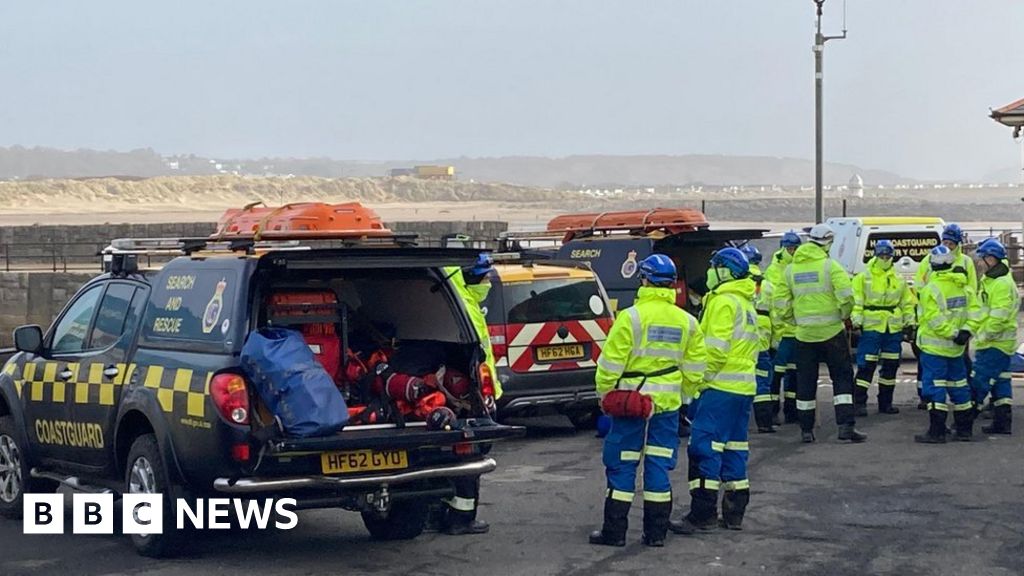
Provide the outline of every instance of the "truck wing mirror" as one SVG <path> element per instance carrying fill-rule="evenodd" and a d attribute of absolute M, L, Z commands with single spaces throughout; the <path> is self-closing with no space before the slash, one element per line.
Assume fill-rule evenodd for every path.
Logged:
<path fill-rule="evenodd" d="M 18 327 L 14 331 L 14 338 L 15 348 L 19 351 L 33 354 L 37 354 L 41 353 L 43 345 L 43 334 L 39 325 L 26 325 Z"/>

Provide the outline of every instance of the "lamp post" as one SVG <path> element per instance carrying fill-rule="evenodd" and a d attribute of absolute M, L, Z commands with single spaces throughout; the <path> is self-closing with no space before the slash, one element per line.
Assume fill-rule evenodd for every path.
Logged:
<path fill-rule="evenodd" d="M 829 40 L 844 39 L 848 36 L 845 23 L 845 2 L 844 6 L 844 22 L 842 34 L 837 36 L 827 36 L 822 33 L 822 19 L 824 0 L 812 0 L 816 6 L 816 26 L 815 43 L 813 49 L 815 57 L 815 222 L 820 224 L 824 221 L 823 198 L 823 59 L 825 43 Z"/>

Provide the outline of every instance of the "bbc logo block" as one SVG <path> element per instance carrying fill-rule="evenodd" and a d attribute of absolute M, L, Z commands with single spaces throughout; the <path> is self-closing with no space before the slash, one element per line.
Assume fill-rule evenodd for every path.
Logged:
<path fill-rule="evenodd" d="M 87 494 L 77 493 L 72 495 L 71 517 L 73 534 L 114 534 L 116 510 L 113 494 Z M 25 494 L 23 504 L 23 533 L 28 534 L 63 534 L 65 530 L 65 506 L 64 496 L 60 494 Z M 163 497 L 158 494 L 125 494 L 122 499 L 121 527 L 123 533 L 145 535 L 163 533 Z"/>

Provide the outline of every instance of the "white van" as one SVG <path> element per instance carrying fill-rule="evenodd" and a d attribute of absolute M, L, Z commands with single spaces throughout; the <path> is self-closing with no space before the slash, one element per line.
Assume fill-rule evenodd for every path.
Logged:
<path fill-rule="evenodd" d="M 933 217 L 844 217 L 840 218 L 830 218 L 826 221 L 835 231 L 835 239 L 830 252 L 831 257 L 837 260 L 852 276 L 861 271 L 873 256 L 875 243 L 882 239 L 889 240 L 895 248 L 894 265 L 898 273 L 912 284 L 915 274 L 920 263 L 931 250 L 941 242 L 941 234 L 945 223 L 941 218 Z"/>

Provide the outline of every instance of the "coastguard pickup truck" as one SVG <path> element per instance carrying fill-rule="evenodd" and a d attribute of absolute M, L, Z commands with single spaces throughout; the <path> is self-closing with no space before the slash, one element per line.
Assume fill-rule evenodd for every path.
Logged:
<path fill-rule="evenodd" d="M 61 484 L 96 492 L 162 494 L 165 502 L 163 535 L 131 536 L 140 554 L 155 556 L 176 552 L 181 544 L 171 504 L 178 497 L 296 498 L 298 508 L 340 508 L 360 512 L 370 534 L 378 539 L 408 539 L 422 533 L 430 505 L 453 494 L 453 478 L 476 478 L 495 469 L 496 461 L 487 455 L 492 442 L 522 434 L 523 429 L 494 422 L 494 375 L 488 370 L 476 332 L 442 267 L 471 265 L 478 254 L 475 250 L 418 248 L 384 228 L 373 213 L 357 205 L 310 205 L 232 211 L 211 238 L 115 241 L 107 253 L 109 271 L 83 285 L 48 329 L 26 325 L 15 330 L 16 352 L 0 373 L 0 516 L 20 517 L 24 493 L 51 492 Z M 338 335 L 334 350 L 352 349 L 365 332 L 384 333 L 391 348 L 416 347 L 436 351 L 430 360 L 470 376 L 470 392 L 456 408 L 455 426 L 430 430 L 422 419 L 379 419 L 371 424 L 349 424 L 340 432 L 323 437 L 295 438 L 283 434 L 240 367 L 240 353 L 247 334 L 270 323 L 267 305 L 275 294 L 327 294 L 338 303 L 315 318 L 318 354 Z M 156 253 L 177 256 L 159 270 L 140 270 L 137 257 Z"/>

